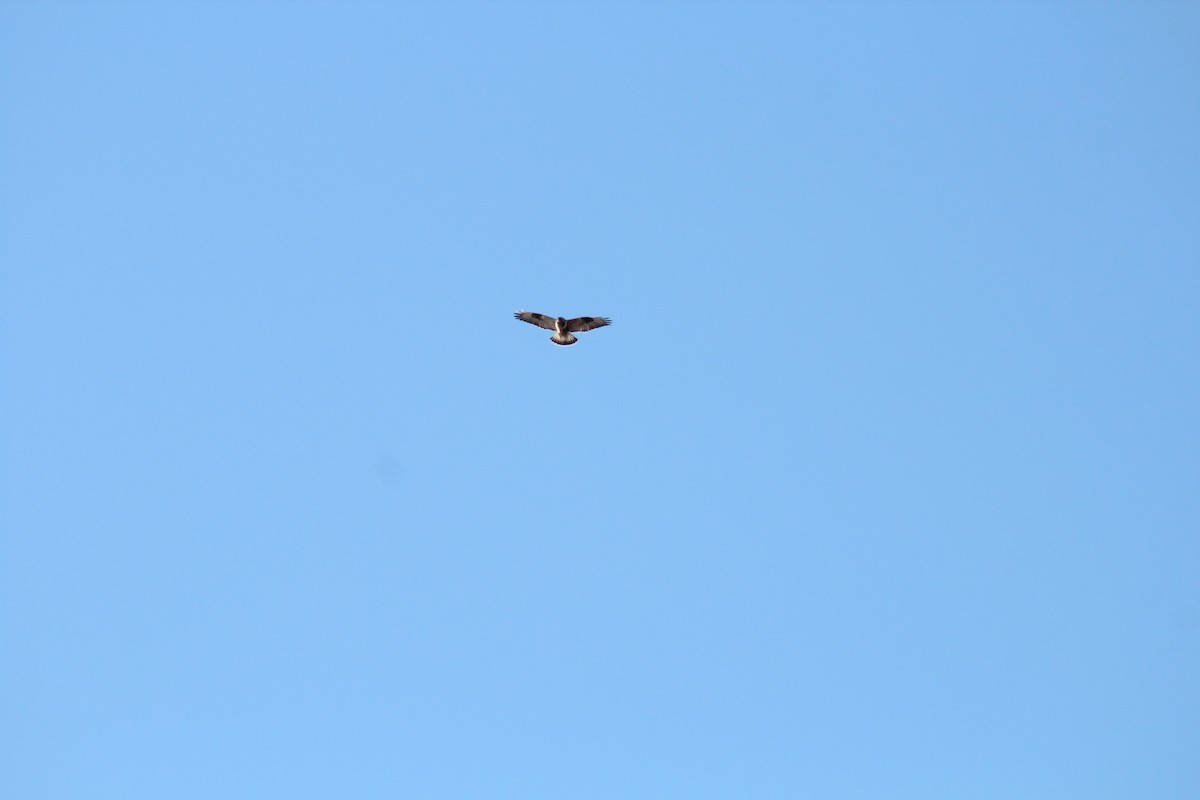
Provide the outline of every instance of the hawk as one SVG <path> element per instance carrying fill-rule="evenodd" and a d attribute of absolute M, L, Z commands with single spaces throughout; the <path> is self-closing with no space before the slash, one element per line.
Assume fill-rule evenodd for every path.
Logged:
<path fill-rule="evenodd" d="M 548 330 L 556 331 L 551 337 L 551 341 L 560 346 L 567 346 L 575 344 L 578 340 L 572 333 L 584 332 L 612 324 L 611 320 L 603 317 L 582 317 L 567 319 L 560 317 L 556 318 L 537 313 L 524 311 L 519 311 L 514 314 L 515 318 Z"/>

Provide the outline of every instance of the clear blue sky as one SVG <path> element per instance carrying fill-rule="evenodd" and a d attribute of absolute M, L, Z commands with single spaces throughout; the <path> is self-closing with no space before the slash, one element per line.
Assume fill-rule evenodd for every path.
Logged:
<path fill-rule="evenodd" d="M 1200 792 L 1200 10 L 1190 3 L 9 3 L 0 6 L 0 242 L 3 791 L 10 798 L 998 798 L 1193 798 Z M 570 349 L 511 317 L 516 309 L 614 319 Z"/>

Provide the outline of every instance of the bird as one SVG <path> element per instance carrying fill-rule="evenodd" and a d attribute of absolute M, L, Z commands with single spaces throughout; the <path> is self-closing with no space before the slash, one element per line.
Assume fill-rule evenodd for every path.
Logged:
<path fill-rule="evenodd" d="M 584 332 L 610 325 L 612 320 L 602 317 L 591 317 L 587 316 L 569 319 L 561 317 L 551 317 L 538 313 L 523 311 L 518 311 L 513 315 L 517 319 L 555 332 L 549 339 L 557 345 L 568 346 L 575 344 L 578 340 L 572 333 Z"/>

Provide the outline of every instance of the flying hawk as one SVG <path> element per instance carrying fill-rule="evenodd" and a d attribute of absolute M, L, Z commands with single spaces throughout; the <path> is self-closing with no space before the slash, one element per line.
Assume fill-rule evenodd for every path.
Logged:
<path fill-rule="evenodd" d="M 611 324 L 611 319 L 600 317 L 581 317 L 570 319 L 560 317 L 556 318 L 537 313 L 524 311 L 519 311 L 514 314 L 515 318 L 548 330 L 556 331 L 550 338 L 556 345 L 567 346 L 575 344 L 578 340 L 572 333 L 588 331 Z"/>

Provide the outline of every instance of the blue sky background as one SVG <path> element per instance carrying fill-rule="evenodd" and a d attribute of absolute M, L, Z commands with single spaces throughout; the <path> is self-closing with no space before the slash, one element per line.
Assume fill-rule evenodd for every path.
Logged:
<path fill-rule="evenodd" d="M 3 787 L 9 798 L 415 797 L 610 798 L 1185 798 L 1200 793 L 1200 381 L 1200 9 L 1189 3 L 309 3 L 8 3 L 0 5 L 0 250 Z M 510 316 L 518 309 L 615 320 L 569 349 Z"/>

